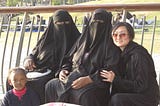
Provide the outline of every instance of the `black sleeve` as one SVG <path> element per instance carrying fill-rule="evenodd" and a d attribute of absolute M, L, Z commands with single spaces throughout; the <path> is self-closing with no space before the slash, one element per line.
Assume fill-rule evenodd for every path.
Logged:
<path fill-rule="evenodd" d="M 40 104 L 40 98 L 38 96 L 33 90 L 29 89 L 31 93 L 31 96 L 29 96 L 33 98 L 31 99 L 32 101 L 32 106 L 39 106 Z"/>
<path fill-rule="evenodd" d="M 62 67 L 56 72 L 55 77 L 58 77 L 61 70 L 66 70 L 70 72 L 72 71 L 72 63 L 73 65 L 72 60 L 73 56 L 77 48 L 76 49 L 77 43 L 75 43 L 73 47 L 71 49 L 64 57 L 62 62 L 60 66 Z"/>
<path fill-rule="evenodd" d="M 65 70 L 72 71 L 72 57 L 67 57 L 69 58 L 64 58 L 63 61 L 62 69 Z"/>
<path fill-rule="evenodd" d="M 155 67 L 148 64 L 151 62 L 149 62 L 150 60 L 144 55 L 137 54 L 133 56 L 132 56 L 130 60 L 130 63 L 128 64 L 130 68 L 130 70 L 124 70 L 126 71 L 130 71 L 131 69 L 132 73 L 133 71 L 132 76 L 134 76 L 134 79 L 128 78 L 127 79 L 125 78 L 119 77 L 121 76 L 116 76 L 113 82 L 113 86 L 116 87 L 114 88 L 121 92 L 122 92 L 139 93 L 145 91 L 147 89 L 149 80 L 149 70 L 150 72 L 152 68 L 150 67 Z"/>
<path fill-rule="evenodd" d="M 100 71 L 105 70 L 109 70 L 107 71 L 113 70 L 111 71 L 116 72 L 118 69 L 118 65 L 120 57 L 120 52 L 119 47 L 118 49 L 115 45 L 111 44 L 109 45 L 108 46 L 107 51 L 105 55 L 105 58 L 104 58 L 102 67 L 98 70 L 96 71 L 97 72 L 91 75 L 90 76 L 93 81 L 101 80 L 102 82 L 102 77 L 100 75 Z"/>

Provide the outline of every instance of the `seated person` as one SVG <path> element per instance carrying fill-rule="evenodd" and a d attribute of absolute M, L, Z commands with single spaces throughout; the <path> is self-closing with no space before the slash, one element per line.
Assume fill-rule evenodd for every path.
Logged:
<path fill-rule="evenodd" d="M 32 51 L 32 53 L 24 59 L 24 64 L 23 64 L 26 70 L 28 70 L 28 74 L 27 75 L 30 80 L 29 80 L 27 85 L 29 86 L 39 94 L 41 102 L 41 104 L 44 103 L 45 99 L 44 92 L 45 84 L 51 79 L 55 77 L 55 74 L 59 69 L 62 62 L 63 57 L 66 55 L 76 41 L 80 35 L 80 34 L 72 19 L 71 15 L 66 11 L 64 10 L 57 10 L 54 14 L 54 15 L 51 19 L 48 27 L 44 33 L 41 37 Z M 37 74 L 36 76 L 34 75 Z"/>
<path fill-rule="evenodd" d="M 154 20 L 144 20 L 144 18 L 142 19 L 138 19 L 134 13 L 132 18 L 131 16 L 131 18 L 129 19 L 127 20 L 131 21 L 129 23 L 133 26 L 134 23 L 134 27 L 137 28 L 142 28 L 143 23 L 145 25 L 150 25 L 154 23 Z M 145 28 L 145 30 L 146 30 L 146 29 Z"/>
<path fill-rule="evenodd" d="M 83 23 L 82 31 L 82 33 L 85 29 L 90 19 L 90 13 L 89 12 L 84 16 L 83 20 L 82 25 Z"/>
<path fill-rule="evenodd" d="M 101 76 L 103 77 L 103 81 L 110 82 L 112 83 L 112 93 L 111 102 L 109 106 L 157 106 L 159 101 L 160 94 L 159 89 L 156 78 L 156 74 L 155 70 L 154 63 L 151 56 L 145 48 L 133 41 L 135 35 L 133 27 L 129 24 L 125 22 L 121 22 L 114 25 L 112 32 L 112 38 L 114 42 L 115 45 L 120 48 L 121 52 L 118 71 L 117 69 L 116 73 L 112 70 L 105 70 L 101 72 Z"/>
<path fill-rule="evenodd" d="M 109 95 L 110 83 L 104 83 L 99 75 L 99 71 L 106 69 L 116 69 L 116 66 L 119 60 L 119 49 L 114 46 L 111 37 L 111 32 L 112 26 L 111 22 L 112 18 L 112 14 L 103 9 L 96 9 L 93 13 L 90 20 L 81 36 L 80 37 L 69 53 L 65 57 L 63 60 L 61 70 L 59 70 L 59 77 L 49 81 L 46 85 L 46 90 L 45 88 L 46 96 L 46 102 L 55 102 L 57 101 L 64 102 L 81 105 L 84 106 L 105 106 L 108 102 L 110 94 Z"/>
<path fill-rule="evenodd" d="M 44 27 L 45 29 L 44 25 L 46 24 L 44 19 L 41 20 L 41 19 L 40 15 L 36 15 L 37 21 L 35 26 L 33 26 L 33 31 L 37 32 L 39 27 L 39 25 L 42 25 L 40 27 L 40 31 L 44 31 Z M 40 22 L 41 22 L 42 23 L 40 23 Z"/>
<path fill-rule="evenodd" d="M 26 74 L 24 69 L 18 67 L 14 67 L 16 68 L 13 68 L 9 70 L 8 78 L 8 82 L 12 87 L 13 85 L 13 89 L 9 90 L 5 95 L 1 103 L 1 106 L 39 106 L 40 102 L 40 101 L 37 94 L 34 91 L 28 87 L 26 87 L 27 79 Z"/>
<path fill-rule="evenodd" d="M 143 26 L 142 27 L 143 23 L 143 19 L 138 19 L 135 14 L 132 15 L 131 13 L 127 11 L 126 16 L 126 22 L 133 26 L 135 27 L 133 28 L 142 28 Z M 118 22 L 122 22 L 123 21 L 122 18 L 122 14 L 124 13 L 120 12 L 122 13 L 117 13 L 116 19 L 114 19 L 114 24 Z M 145 20 L 144 23 L 144 25 L 149 25 L 153 23 L 155 22 L 152 20 L 147 20 L 149 21 Z M 146 29 L 145 28 L 145 30 L 146 30 Z"/>
<path fill-rule="evenodd" d="M 119 22 L 121 22 L 119 21 L 123 18 L 122 17 L 120 13 L 117 13 L 115 18 L 114 19 L 113 24 L 115 24 Z"/>

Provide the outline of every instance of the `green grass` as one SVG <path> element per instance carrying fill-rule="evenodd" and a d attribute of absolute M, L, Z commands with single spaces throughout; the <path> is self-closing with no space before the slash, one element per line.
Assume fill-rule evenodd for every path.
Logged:
<path fill-rule="evenodd" d="M 136 4 L 141 3 L 160 3 L 160 0 L 151 0 L 153 1 L 149 0 L 96 0 L 94 1 L 83 3 L 80 4 L 90 4 L 88 5 L 96 4 L 111 4 L 115 3 L 119 4 L 138 3 Z M 146 20 L 153 20 L 155 15 L 156 17 L 157 15 L 157 25 L 160 25 L 160 12 L 158 11 L 132 11 L 131 14 L 136 14 L 137 18 L 141 19 L 144 16 L 146 16 Z M 150 50 L 152 38 L 152 27 L 149 27 L 149 32 L 145 32 L 144 35 L 144 40 L 143 45 Z M 160 53 L 160 48 L 159 50 L 160 46 L 157 44 L 160 44 L 160 40 L 158 36 L 159 36 L 160 31 L 160 27 L 158 27 L 156 28 L 155 39 L 155 43 L 154 41 L 155 46 L 154 48 L 154 52 L 159 53 Z M 77 13 L 75 12 L 71 12 L 70 14 L 72 15 L 73 19 L 74 20 L 77 15 L 77 20 L 76 24 L 79 25 L 83 24 L 82 23 L 83 18 L 86 13 L 87 12 L 80 12 L 82 13 L 78 12 Z M 141 43 L 141 38 L 142 34 L 141 36 L 142 29 L 135 29 L 136 34 L 135 41 L 139 43 Z M 43 19 L 48 20 L 51 15 L 52 17 L 53 13 L 42 13 L 39 15 L 43 16 Z M 37 15 L 38 14 L 30 14 L 31 19 L 31 21 L 33 17 Z M 21 22 L 23 18 L 23 14 L 20 14 L 21 15 L 19 15 Z M 115 11 L 112 11 L 113 16 L 117 15 Z M 36 36 L 37 33 L 33 33 L 33 36 Z M 11 20 L 14 20 L 15 22 L 16 19 L 16 17 Z M 79 27 L 78 28 L 81 32 L 81 27 Z M 34 41 L 32 45 L 36 44 L 34 43 Z"/>
<path fill-rule="evenodd" d="M 97 4 L 114 4 L 112 3 L 116 4 L 114 3 L 121 4 L 135 3 L 139 4 L 137 3 L 160 3 L 160 0 L 151 0 L 153 1 L 149 0 L 94 0 L 96 1 L 92 1 L 83 3 L 80 4 L 86 4 L 90 5 Z M 153 11 L 155 12 L 151 11 L 146 11 L 146 12 L 144 11 L 140 12 L 132 11 L 132 14 L 136 14 L 137 18 L 142 18 L 143 16 L 147 16 L 147 19 L 153 19 L 153 15 L 154 16 L 160 17 L 160 15 L 158 11 Z M 78 13 L 72 13 L 70 14 L 74 17 L 73 18 L 76 16 L 78 16 L 77 24 L 81 24 L 82 22 L 83 17 L 86 13 L 85 12 L 81 13 L 77 12 Z M 53 15 L 53 13 L 42 13 L 39 15 L 43 16 L 44 19 L 48 20 L 48 16 L 49 17 Z M 32 19 L 33 15 L 34 16 L 38 15 L 36 14 L 32 14 L 30 15 Z M 114 12 L 116 11 L 111 11 L 113 12 L 113 15 L 117 14 Z M 21 17 L 24 15 L 20 15 Z M 19 19 L 22 20 L 22 19 L 23 18 Z"/>

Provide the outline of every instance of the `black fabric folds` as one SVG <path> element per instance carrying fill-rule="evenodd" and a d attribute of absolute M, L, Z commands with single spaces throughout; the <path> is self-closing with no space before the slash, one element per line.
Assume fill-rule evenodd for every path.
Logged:
<path fill-rule="evenodd" d="M 80 35 L 80 34 L 73 21 L 72 18 L 68 12 L 64 10 L 59 10 L 55 12 L 53 18 L 51 18 L 49 25 L 45 32 L 42 36 L 38 42 L 36 46 L 33 50 L 31 55 L 29 56 L 33 58 L 37 68 L 45 68 L 58 69 L 60 66 L 62 60 L 64 56 L 70 50 L 72 46 Z M 69 24 L 66 24 L 58 25 L 54 23 L 58 21 L 58 22 L 62 22 L 69 21 Z"/>
<path fill-rule="evenodd" d="M 113 69 L 113 71 L 115 67 L 113 66 L 116 66 L 119 59 L 119 49 L 114 45 L 112 39 L 111 40 L 111 35 L 112 23 L 111 25 L 112 14 L 109 12 L 104 11 L 106 10 L 101 9 L 97 9 L 93 14 L 90 19 L 89 23 L 76 44 L 71 50 L 69 55 L 68 56 L 70 57 L 65 57 L 64 61 L 63 62 L 63 68 L 68 69 L 65 67 L 69 67 L 69 63 L 72 63 L 73 70 L 76 69 L 83 75 L 80 76 L 91 75 L 92 78 L 92 75 L 99 73 L 96 71 L 99 71 L 103 69 Z M 94 81 L 94 76 L 93 78 Z"/>
<path fill-rule="evenodd" d="M 119 63 L 121 67 L 119 68 L 118 72 L 119 76 L 116 76 L 112 84 L 113 84 L 113 88 L 112 93 L 115 94 L 125 94 L 127 99 L 131 98 L 132 101 L 138 106 L 156 106 L 153 104 L 158 104 L 159 99 L 160 95 L 158 86 L 156 78 L 156 73 L 154 64 L 153 60 L 151 56 L 145 48 L 133 41 L 130 41 L 129 43 L 122 52 L 121 54 L 120 63 Z M 137 99 L 137 98 L 142 98 L 138 100 Z M 138 105 L 139 103 L 143 103 L 139 105 Z M 131 101 L 130 104 L 132 104 Z"/>
<path fill-rule="evenodd" d="M 110 83 L 104 82 L 103 83 L 102 79 L 99 74 L 103 69 L 107 70 L 111 69 L 112 70 L 116 70 L 118 61 L 119 61 L 119 49 L 114 45 L 112 39 L 111 40 L 111 35 L 112 23 L 111 25 L 112 14 L 103 9 L 98 9 L 93 12 L 93 13 L 91 17 L 87 26 L 85 27 L 84 31 L 76 43 L 71 50 L 64 59 L 62 69 L 66 69 L 66 70 L 70 71 L 70 73 L 68 77 L 68 80 L 65 86 L 67 90 L 63 93 L 70 93 L 68 94 L 62 94 L 62 96 L 66 95 L 73 98 L 75 97 L 77 101 L 78 100 L 79 100 L 84 93 L 88 92 L 88 94 L 91 89 L 95 89 L 99 95 L 101 94 L 106 97 L 107 98 L 106 96 L 110 95 L 105 93 L 110 91 L 109 90 Z M 90 76 L 90 77 L 93 81 L 94 82 L 80 89 L 76 90 L 72 89 L 71 86 L 72 82 L 78 78 L 85 76 Z M 107 89 L 104 91 L 98 91 L 98 89 L 102 89 L 100 88 Z M 100 101 L 97 99 L 95 102 L 101 106 L 105 104 L 100 104 L 96 101 Z M 85 104 L 84 106 L 90 106 L 86 104 Z M 105 98 L 100 99 L 103 101 Z M 61 97 L 63 98 L 63 102 L 65 97 Z M 85 99 L 89 100 L 89 97 Z M 73 103 L 76 101 L 72 101 Z M 80 103 L 78 104 L 82 104 L 84 103 Z M 107 102 L 105 99 L 104 101 Z"/>
<path fill-rule="evenodd" d="M 37 43 L 36 47 L 33 50 L 29 57 L 26 58 L 32 58 L 35 63 L 36 67 L 37 68 L 33 70 L 36 71 L 43 73 L 49 69 L 52 71 L 48 75 L 40 77 L 36 80 L 35 79 L 28 82 L 28 86 L 32 88 L 34 90 L 40 95 L 41 103 L 42 104 L 44 103 L 45 99 L 45 86 L 47 82 L 53 78 L 55 78 L 55 76 L 57 72 L 61 66 L 62 61 L 64 57 L 69 51 L 72 47 L 80 35 L 80 34 L 72 19 L 71 15 L 66 11 L 64 10 L 57 10 L 54 14 L 49 23 L 49 25 L 48 27 Z"/>

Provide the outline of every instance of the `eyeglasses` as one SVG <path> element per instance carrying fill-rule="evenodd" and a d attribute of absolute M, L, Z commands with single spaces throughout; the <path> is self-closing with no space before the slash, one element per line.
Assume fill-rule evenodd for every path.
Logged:
<path fill-rule="evenodd" d="M 124 33 L 113 33 L 112 36 L 115 37 L 119 36 L 121 38 L 126 37 L 124 36 L 129 35 L 127 34 L 123 32 Z"/>

